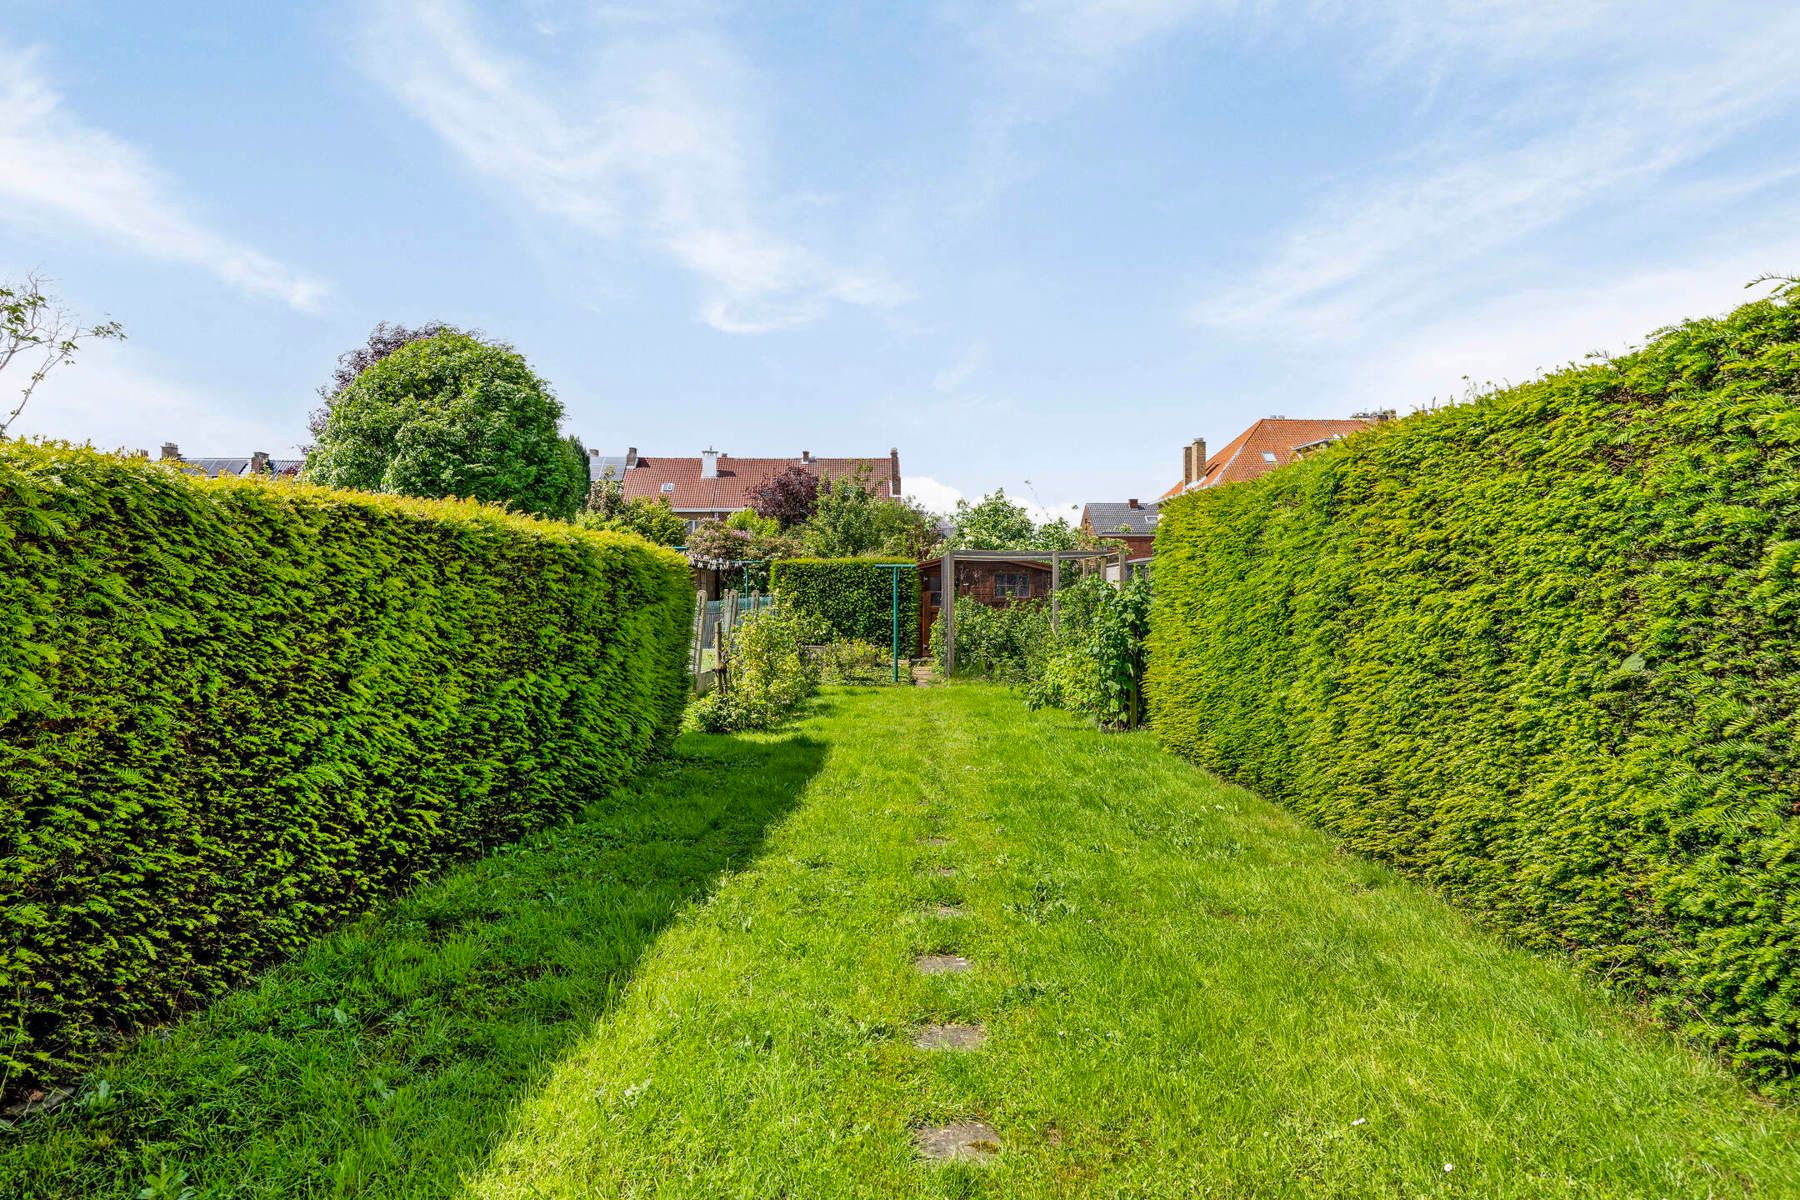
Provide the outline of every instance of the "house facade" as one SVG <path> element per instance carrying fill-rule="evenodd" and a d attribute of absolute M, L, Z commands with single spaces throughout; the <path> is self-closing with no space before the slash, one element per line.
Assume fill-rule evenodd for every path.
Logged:
<path fill-rule="evenodd" d="M 1084 505 L 1080 525 L 1083 533 L 1099 540 L 1101 544 L 1110 547 L 1122 545 L 1127 549 L 1127 558 L 1138 559 L 1151 555 L 1158 515 L 1157 502 L 1142 503 L 1137 497 L 1123 501 L 1092 501 Z"/>
<path fill-rule="evenodd" d="M 595 481 L 610 475 L 621 482 L 624 498 L 667 502 L 692 528 L 701 521 L 728 517 L 735 512 L 752 507 L 753 490 L 793 466 L 822 479 L 854 479 L 864 472 L 864 484 L 873 495 L 898 500 L 903 494 L 898 448 L 881 458 L 821 458 L 805 450 L 798 458 L 739 457 L 709 449 L 694 457 L 641 456 L 634 446 L 622 456 L 603 456 L 590 450 L 590 472 Z"/>

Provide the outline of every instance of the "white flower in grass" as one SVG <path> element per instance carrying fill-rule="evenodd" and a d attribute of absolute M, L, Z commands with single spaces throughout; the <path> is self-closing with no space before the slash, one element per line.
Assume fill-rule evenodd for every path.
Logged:
<path fill-rule="evenodd" d="M 1443 1164 L 1443 1172 L 1450 1173 L 1453 1169 L 1453 1164 L 1447 1162 Z"/>

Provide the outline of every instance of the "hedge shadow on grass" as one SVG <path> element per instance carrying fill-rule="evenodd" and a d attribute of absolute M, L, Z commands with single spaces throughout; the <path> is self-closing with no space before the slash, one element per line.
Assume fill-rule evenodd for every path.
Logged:
<path fill-rule="evenodd" d="M 637 962 L 672 919 L 759 855 L 766 832 L 796 806 L 826 757 L 823 742 L 794 733 L 757 739 L 686 735 L 672 757 L 575 820 L 523 839 L 403 897 L 169 1030 L 152 1033 L 89 1072 L 77 1098 L 0 1137 L 0 1193 L 24 1196 L 137 1194 L 161 1173 L 204 1196 L 336 1193 L 386 1197 L 445 1195 L 495 1147 L 516 1098 L 536 1088 L 558 1060 L 622 996 Z"/>

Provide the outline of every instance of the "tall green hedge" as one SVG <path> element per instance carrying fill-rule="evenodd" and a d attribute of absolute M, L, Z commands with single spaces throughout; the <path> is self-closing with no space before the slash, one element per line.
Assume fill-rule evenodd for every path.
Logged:
<path fill-rule="evenodd" d="M 899 636 L 902 657 L 911 655 L 916 647 L 920 598 L 918 573 L 912 560 L 859 558 L 778 560 L 771 565 L 770 589 L 789 598 L 796 606 L 821 616 L 840 638 L 869 641 L 883 647 L 890 646 L 893 636 L 893 563 L 899 563 Z"/>
<path fill-rule="evenodd" d="M 536 827 L 616 785 L 673 734 L 683 705 L 692 596 L 681 557 L 633 538 L 516 517 L 477 504 L 352 495 L 304 485 L 197 479 L 150 464 L 79 450 L 0 442 L 0 1043 L 0 1092 L 77 1066 L 117 1031 L 164 1019 L 185 1003 L 220 991 L 387 891 L 413 883 L 443 863 Z"/>
<path fill-rule="evenodd" d="M 1565 950 L 1612 983 L 1648 997 L 1664 1020 L 1707 1041 L 1776 1091 L 1800 1091 L 1800 378 L 1800 295 L 1791 294 L 1667 331 L 1638 352 L 1380 428 L 1259 481 L 1186 496 L 1165 505 L 1157 539 L 1149 689 L 1153 721 L 1166 745 L 1289 804 L 1363 851 L 1397 862 L 1533 946 Z"/>

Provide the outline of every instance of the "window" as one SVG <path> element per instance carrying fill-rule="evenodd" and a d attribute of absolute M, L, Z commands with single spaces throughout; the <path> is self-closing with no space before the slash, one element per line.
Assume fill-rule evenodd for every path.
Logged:
<path fill-rule="evenodd" d="M 1277 457 L 1274 451 L 1261 451 L 1262 460 L 1267 463 L 1273 463 L 1277 461 Z"/>
<path fill-rule="evenodd" d="M 663 494 L 673 494 L 676 485 L 672 482 L 663 482 L 660 489 Z"/>
<path fill-rule="evenodd" d="M 995 578 L 995 598 L 1030 598 L 1030 583 L 1028 575 L 1022 572 L 997 572 Z"/>

